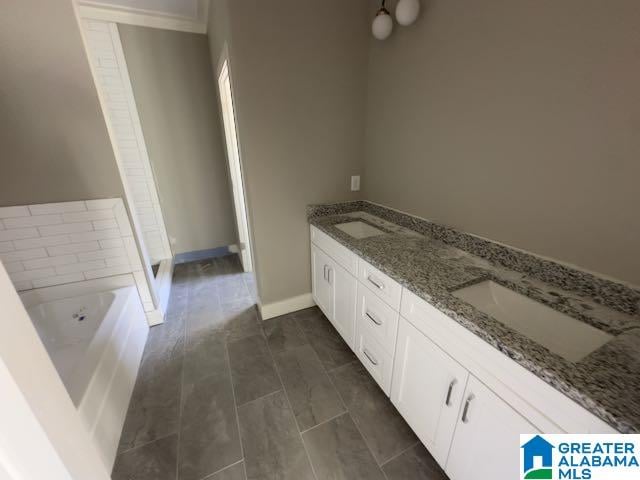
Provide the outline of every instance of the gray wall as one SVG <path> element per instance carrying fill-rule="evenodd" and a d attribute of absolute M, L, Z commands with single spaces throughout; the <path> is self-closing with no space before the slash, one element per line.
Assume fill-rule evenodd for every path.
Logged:
<path fill-rule="evenodd" d="M 370 17 L 367 2 L 362 0 L 316 2 L 293 0 L 266 2 L 255 0 L 213 0 L 210 11 L 210 40 L 214 66 L 218 61 L 222 41 L 230 43 L 231 68 L 241 149 L 254 245 L 259 292 L 263 305 L 311 292 L 308 227 L 304 207 L 310 203 L 346 200 L 360 197 L 350 191 L 350 175 L 361 173 L 362 162 L 368 33 Z M 326 15 L 329 22 L 318 20 Z"/>
<path fill-rule="evenodd" d="M 398 28 L 386 42 L 371 41 L 366 144 L 365 198 L 542 255 L 564 261 L 640 285 L 640 215 L 640 134 L 640 58 L 640 3 L 635 0 L 600 1 L 568 0 L 563 1 L 497 0 L 474 2 L 459 0 L 430 0 L 419 21 L 409 28 Z M 372 12 L 378 2 L 369 4 Z"/>
<path fill-rule="evenodd" d="M 123 196 L 123 189 L 81 38 L 79 28 L 70 2 L 20 1 L 3 2 L 0 20 L 0 143 L 2 150 L 0 169 L 0 206 L 40 203 Z"/>
<path fill-rule="evenodd" d="M 205 35 L 126 25 L 118 25 L 136 102 L 149 155 L 154 171 L 167 230 L 170 237 L 175 238 L 174 254 L 214 248 L 236 243 L 237 237 L 216 96 L 217 83 L 213 76 L 207 39 Z"/>

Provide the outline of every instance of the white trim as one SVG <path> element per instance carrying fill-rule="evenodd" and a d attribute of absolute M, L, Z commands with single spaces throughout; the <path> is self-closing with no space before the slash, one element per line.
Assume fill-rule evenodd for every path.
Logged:
<path fill-rule="evenodd" d="M 206 34 L 207 30 L 207 21 L 206 16 L 201 19 L 191 19 L 173 15 L 163 14 L 147 10 L 116 6 L 110 6 L 97 2 L 88 0 L 78 1 L 78 9 L 80 14 L 83 18 L 87 18 L 125 24 L 164 29 L 182 31 L 192 33 Z M 208 9 L 206 3 L 200 10 L 204 17 Z"/>
<path fill-rule="evenodd" d="M 237 113 L 235 107 L 229 50 L 226 43 L 222 49 L 216 71 L 218 97 L 224 136 L 225 136 L 226 153 L 229 179 L 232 187 L 232 196 L 238 236 L 238 245 L 241 263 L 245 272 L 253 271 L 255 263 L 253 256 L 253 241 L 249 217 L 247 191 L 244 175 L 244 168 L 242 162 L 242 157 L 237 124 Z"/>
<path fill-rule="evenodd" d="M 258 305 L 263 320 L 265 320 L 289 313 L 307 308 L 312 307 L 316 304 L 311 293 L 306 293 L 301 295 L 300 295 L 283 300 L 264 305 L 260 301 Z"/>
<path fill-rule="evenodd" d="M 161 260 L 155 280 L 160 304 L 160 310 L 166 313 L 170 296 L 172 284 L 172 279 L 174 267 L 174 262 L 173 258 Z"/>
<path fill-rule="evenodd" d="M 231 244 L 233 245 L 229 245 L 228 248 L 230 253 L 239 253 L 240 251 L 240 249 L 238 245 L 236 244 Z"/>
<path fill-rule="evenodd" d="M 164 323 L 164 317 L 163 313 L 160 309 L 156 309 L 154 310 L 145 312 L 145 313 L 149 327 L 151 327 Z"/>

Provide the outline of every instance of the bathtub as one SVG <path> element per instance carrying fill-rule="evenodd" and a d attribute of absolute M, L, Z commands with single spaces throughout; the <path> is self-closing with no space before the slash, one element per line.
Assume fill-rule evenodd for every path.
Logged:
<path fill-rule="evenodd" d="M 148 332 L 148 325 L 135 285 L 100 292 L 100 282 L 96 283 L 89 289 L 84 281 L 76 295 L 64 297 L 73 293 L 73 286 L 52 287 L 26 292 L 21 296 L 34 325 L 87 430 L 91 436 L 109 472 L 114 462 L 123 425 Z"/>

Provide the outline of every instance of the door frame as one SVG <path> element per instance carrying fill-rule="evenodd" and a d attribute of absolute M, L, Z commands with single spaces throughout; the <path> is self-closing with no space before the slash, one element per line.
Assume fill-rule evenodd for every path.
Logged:
<path fill-rule="evenodd" d="M 218 95 L 227 161 L 228 172 L 232 189 L 232 196 L 238 236 L 238 243 L 239 254 L 244 272 L 252 272 L 254 268 L 253 248 L 251 231 L 249 219 L 247 194 L 241 150 L 238 133 L 237 114 L 234 98 L 232 72 L 228 46 L 224 43 L 216 70 L 216 88 Z M 221 82 L 224 75 L 228 78 L 230 110 L 225 110 L 222 86 Z M 231 118 L 227 117 L 225 113 L 231 113 Z"/>

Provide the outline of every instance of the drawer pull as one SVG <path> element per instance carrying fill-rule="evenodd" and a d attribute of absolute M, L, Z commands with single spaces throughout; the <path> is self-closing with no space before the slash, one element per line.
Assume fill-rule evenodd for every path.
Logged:
<path fill-rule="evenodd" d="M 368 311 L 366 311 L 365 314 L 372 322 L 378 326 L 380 326 L 384 323 L 383 322 L 379 320 L 372 314 Z"/>
<path fill-rule="evenodd" d="M 451 398 L 454 386 L 456 385 L 457 381 L 458 380 L 454 379 L 450 382 L 448 389 L 445 404 L 447 406 L 451 406 Z"/>
<path fill-rule="evenodd" d="M 378 364 L 377 360 L 365 349 L 363 349 L 363 353 L 371 363 L 375 366 L 379 365 Z"/>
<path fill-rule="evenodd" d="M 374 279 L 369 275 L 367 278 L 367 280 L 371 283 L 377 288 L 381 290 L 384 290 L 384 284 L 381 282 L 377 281 Z"/>
<path fill-rule="evenodd" d="M 468 412 L 471 401 L 475 398 L 473 394 L 470 394 L 467 398 L 464 407 L 461 419 L 463 423 L 468 423 L 469 419 L 468 418 Z"/>

